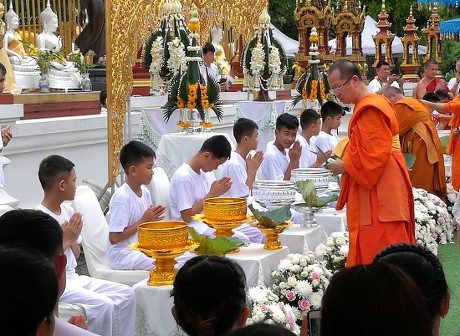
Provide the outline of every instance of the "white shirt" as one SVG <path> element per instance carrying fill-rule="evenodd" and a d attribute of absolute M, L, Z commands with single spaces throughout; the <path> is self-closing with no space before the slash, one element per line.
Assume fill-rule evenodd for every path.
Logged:
<path fill-rule="evenodd" d="M 237 152 L 232 152 L 230 159 L 225 162 L 220 169 L 220 173 L 222 177 L 226 176 L 231 178 L 232 185 L 229 191 L 222 196 L 224 197 L 247 197 L 249 194 L 249 189 L 246 183 L 248 175 L 247 174 L 247 167 L 245 159 Z"/>
<path fill-rule="evenodd" d="M 316 137 L 315 142 L 315 146 L 319 147 L 323 152 L 325 152 L 329 150 L 333 151 L 338 143 L 339 139 L 339 138 L 335 130 L 332 130 L 331 134 L 329 134 L 323 131 L 320 131 L 319 135 Z"/>
<path fill-rule="evenodd" d="M 207 79 L 208 75 L 213 78 L 214 78 L 217 83 L 219 83 L 221 76 L 219 73 L 218 66 L 217 68 L 216 64 L 212 63 L 208 67 L 203 63 L 201 64 L 200 65 L 200 72 L 204 79 L 204 83 L 207 84 Z M 227 75 L 226 80 L 226 87 L 228 90 L 228 87 L 232 84 L 234 79 L 231 75 Z"/>
<path fill-rule="evenodd" d="M 132 225 L 141 219 L 145 212 L 152 204 L 151 195 L 147 187 L 142 185 L 141 190 L 142 194 L 139 198 L 134 192 L 127 183 L 124 183 L 114 194 L 111 198 L 109 207 L 110 209 L 110 213 L 109 232 L 123 232 L 125 228 Z M 131 263 L 130 256 L 137 260 L 137 255 L 133 256 L 132 250 L 128 248 L 129 244 L 134 243 L 138 241 L 137 232 L 130 237 L 113 245 L 109 241 L 107 245 L 107 255 L 111 265 L 118 265 L 121 261 L 127 265 Z"/>
<path fill-rule="evenodd" d="M 317 158 L 317 154 L 312 153 L 318 151 L 315 144 L 315 136 L 313 136 L 309 139 L 310 143 L 308 143 L 306 139 L 301 135 L 299 134 L 297 137 L 297 139 L 301 145 L 302 149 L 301 155 L 299 161 L 299 168 L 306 168 L 310 167 L 313 163 L 315 163 Z"/>
<path fill-rule="evenodd" d="M 260 167 L 261 171 L 261 180 L 284 180 L 284 174 L 286 171 L 290 162 L 288 154 L 283 154 L 275 145 L 271 144 L 267 146 L 267 150 L 264 154 L 264 158 Z"/>
<path fill-rule="evenodd" d="M 58 216 L 41 204 L 36 207 L 36 209 L 48 214 L 55 219 L 62 226 L 63 223 L 71 218 L 74 213 L 74 211 L 69 205 L 65 204 L 60 204 L 60 213 Z M 77 263 L 75 256 L 71 248 L 69 246 L 64 252 L 67 258 L 66 271 L 66 279 L 72 279 L 76 277 L 76 273 L 75 270 Z M 82 239 L 80 236 L 77 241 Z"/>
<path fill-rule="evenodd" d="M 209 189 L 206 177 L 204 172 L 200 171 L 199 175 L 191 168 L 189 164 L 185 163 L 179 167 L 171 178 L 170 189 L 170 208 L 172 220 L 177 220 L 182 221 L 181 211 L 191 209 L 195 203 L 200 202 L 208 194 Z M 193 227 L 199 234 L 203 234 L 209 227 L 205 224 L 197 221 L 193 221 L 187 224 Z"/>
<path fill-rule="evenodd" d="M 450 91 L 456 83 L 457 81 L 456 77 L 454 77 L 450 79 L 447 85 L 449 89 Z M 457 87 L 456 92 L 455 90 L 454 96 L 458 95 L 460 90 L 460 83 Z"/>
<path fill-rule="evenodd" d="M 374 93 L 375 93 L 381 89 L 382 88 L 382 84 L 379 79 L 375 78 L 376 79 L 371 80 L 368 85 L 368 89 Z M 398 88 L 399 88 L 399 85 L 397 81 L 393 81 L 391 84 L 391 86 Z"/>

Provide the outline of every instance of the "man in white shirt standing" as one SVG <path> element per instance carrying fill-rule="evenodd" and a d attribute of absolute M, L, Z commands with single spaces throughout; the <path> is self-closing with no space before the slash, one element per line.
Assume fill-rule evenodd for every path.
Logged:
<path fill-rule="evenodd" d="M 459 86 L 460 80 L 460 61 L 459 59 L 456 63 L 455 67 L 456 69 L 456 76 L 450 79 L 447 85 L 450 91 L 454 97 L 458 95 L 460 90 L 460 84 Z"/>
<path fill-rule="evenodd" d="M 231 68 L 229 75 L 225 78 L 222 77 L 217 66 L 214 62 L 214 58 L 215 48 L 212 43 L 206 43 L 202 50 L 203 58 L 203 62 L 200 66 L 200 72 L 206 84 L 207 84 L 208 76 L 215 80 L 215 81 L 219 86 L 220 91 L 227 91 L 229 87 L 233 82 L 234 78 L 233 73 L 235 72 Z"/>
<path fill-rule="evenodd" d="M 395 74 L 390 74 L 390 66 L 388 62 L 384 61 L 379 61 L 376 66 L 376 75 L 374 79 L 368 83 L 368 89 L 374 93 L 382 95 L 389 86 L 393 86 L 400 89 L 403 93 L 403 80 L 401 75 Z"/>

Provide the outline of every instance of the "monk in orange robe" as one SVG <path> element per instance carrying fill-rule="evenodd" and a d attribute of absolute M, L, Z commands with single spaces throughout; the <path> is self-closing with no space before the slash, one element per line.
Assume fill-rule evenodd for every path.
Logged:
<path fill-rule="evenodd" d="M 392 87 L 384 91 L 384 96 L 388 98 L 394 105 L 398 120 L 400 140 L 402 153 L 406 153 L 414 155 L 416 159 L 412 168 L 409 172 L 410 179 L 414 187 L 421 188 L 439 197 L 446 202 L 446 181 L 442 148 L 437 131 L 431 119 L 431 111 L 428 106 L 416 99 L 404 97 L 403 93 L 398 88 Z"/>
<path fill-rule="evenodd" d="M 349 142 L 345 149 L 344 160 L 338 158 L 327 165 L 334 175 L 342 174 L 340 195 L 337 204 L 337 209 L 342 209 L 346 203 L 347 222 L 349 233 L 349 252 L 346 267 L 362 264 L 369 264 L 380 250 L 389 245 L 401 242 L 415 243 L 414 202 L 410 180 L 400 148 L 398 124 L 393 106 L 387 98 L 369 92 L 364 84 L 358 67 L 349 61 L 341 60 L 331 65 L 328 75 L 328 81 L 332 92 L 343 104 L 356 104 L 348 128 Z"/>
<path fill-rule="evenodd" d="M 429 106 L 430 108 L 439 112 L 440 113 L 449 113 L 454 114 L 449 124 L 451 127 L 451 132 L 449 140 L 446 151 L 452 157 L 451 170 L 451 181 L 453 188 L 458 192 L 460 188 L 460 138 L 459 134 L 460 126 L 460 95 L 457 95 L 454 99 L 446 103 L 435 103 L 422 100 L 422 102 Z"/>

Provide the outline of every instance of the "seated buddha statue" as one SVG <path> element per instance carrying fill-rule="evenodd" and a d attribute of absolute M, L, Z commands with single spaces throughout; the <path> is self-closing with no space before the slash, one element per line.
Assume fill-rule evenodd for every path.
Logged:
<path fill-rule="evenodd" d="M 33 58 L 28 56 L 25 51 L 23 44 L 21 41 L 21 37 L 17 31 L 19 24 L 19 17 L 14 11 L 12 6 L 12 2 L 10 2 L 10 6 L 8 11 L 5 15 L 6 27 L 6 31 L 4 37 L 4 47 L 9 57 L 11 65 L 21 65 L 23 68 L 30 67 L 32 71 L 37 71 L 38 67 L 36 62 Z"/>
<path fill-rule="evenodd" d="M 212 43 L 215 49 L 214 58 L 220 74 L 225 77 L 229 74 L 230 70 L 230 65 L 226 59 L 225 52 L 221 44 L 223 37 L 223 30 L 214 26 L 211 30 Z"/>
<path fill-rule="evenodd" d="M 77 68 L 73 62 L 68 62 L 58 59 L 50 62 L 49 75 L 50 87 L 63 89 L 64 88 L 80 88 L 81 76 Z M 36 47 L 40 50 L 49 50 L 53 49 L 57 51 L 61 50 L 62 44 L 60 36 L 56 36 L 55 33 L 58 27 L 58 18 L 51 8 L 48 0 L 45 10 L 40 15 L 40 20 L 42 24 L 43 31 L 36 36 Z"/>

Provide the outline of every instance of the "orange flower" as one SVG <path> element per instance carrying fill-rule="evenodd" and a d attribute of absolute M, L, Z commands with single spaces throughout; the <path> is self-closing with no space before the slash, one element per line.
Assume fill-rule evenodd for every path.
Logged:
<path fill-rule="evenodd" d="M 189 102 L 191 101 L 187 102 L 187 108 L 190 109 L 194 109 L 196 106 L 196 102 Z"/>
<path fill-rule="evenodd" d="M 310 43 L 317 43 L 318 41 L 318 36 L 310 35 L 309 39 Z"/>
<path fill-rule="evenodd" d="M 177 102 L 176 104 L 178 108 L 184 108 L 185 106 L 184 101 L 179 97 L 177 97 Z"/>
<path fill-rule="evenodd" d="M 192 31 L 196 31 L 198 30 L 200 26 L 199 22 L 189 22 L 188 25 L 189 30 Z"/>

